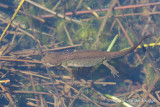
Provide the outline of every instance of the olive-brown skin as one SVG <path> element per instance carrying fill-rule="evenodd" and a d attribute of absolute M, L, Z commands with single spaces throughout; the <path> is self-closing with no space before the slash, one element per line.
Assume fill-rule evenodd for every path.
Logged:
<path fill-rule="evenodd" d="M 130 48 L 126 50 L 117 52 L 109 52 L 93 50 L 85 50 L 73 52 L 54 52 L 50 54 L 48 54 L 41 59 L 41 61 L 44 65 L 49 66 L 56 66 L 64 64 L 67 66 L 78 67 L 87 67 L 94 66 L 104 61 L 105 60 L 109 60 L 113 58 L 115 58 L 126 55 L 127 54 L 134 50 L 143 40 L 153 35 L 146 35 L 148 36 L 144 36 L 137 44 Z"/>

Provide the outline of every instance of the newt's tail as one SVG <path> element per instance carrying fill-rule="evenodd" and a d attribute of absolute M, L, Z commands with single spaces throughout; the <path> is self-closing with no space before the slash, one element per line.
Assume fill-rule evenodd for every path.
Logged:
<path fill-rule="evenodd" d="M 154 36 L 150 34 L 151 35 L 147 35 L 142 38 L 137 44 L 130 48 L 126 50 L 118 52 L 110 52 L 112 58 L 116 58 L 122 56 L 123 56 L 129 53 L 135 49 L 138 47 L 136 46 L 139 46 L 142 42 L 144 40 L 147 38 L 152 37 L 150 36 Z"/>

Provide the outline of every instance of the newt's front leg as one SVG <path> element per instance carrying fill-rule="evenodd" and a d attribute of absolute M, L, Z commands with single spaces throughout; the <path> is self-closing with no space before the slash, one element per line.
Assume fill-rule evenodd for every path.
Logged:
<path fill-rule="evenodd" d="M 73 70 L 64 63 L 63 63 L 60 65 L 66 69 L 66 70 L 70 72 L 72 81 L 74 80 L 73 74 Z"/>
<path fill-rule="evenodd" d="M 119 72 L 111 65 L 106 61 L 108 60 L 104 60 L 103 63 L 103 64 L 111 70 L 111 74 L 115 77 L 115 76 L 119 77 L 118 74 Z"/>

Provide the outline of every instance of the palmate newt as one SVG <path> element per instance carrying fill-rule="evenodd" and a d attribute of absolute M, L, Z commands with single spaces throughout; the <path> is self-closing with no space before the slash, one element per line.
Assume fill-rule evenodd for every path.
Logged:
<path fill-rule="evenodd" d="M 42 64 L 46 65 L 47 66 L 58 66 L 58 65 L 70 67 L 89 67 L 94 66 L 106 60 L 111 60 L 109 59 L 115 58 L 126 55 L 127 54 L 128 54 L 135 49 L 136 49 L 137 46 L 145 39 L 153 35 L 147 35 L 143 37 L 137 44 L 130 48 L 122 51 L 114 52 L 109 52 L 94 50 L 82 50 L 74 52 L 53 52 L 50 54 L 48 54 L 41 59 Z M 112 72 L 113 75 L 117 75 L 117 72 Z"/>

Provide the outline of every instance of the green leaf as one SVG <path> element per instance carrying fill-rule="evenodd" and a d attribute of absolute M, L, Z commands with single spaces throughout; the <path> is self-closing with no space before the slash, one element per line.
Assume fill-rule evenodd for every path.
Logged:
<path fill-rule="evenodd" d="M 111 51 L 111 50 L 117 39 L 119 35 L 117 34 L 112 41 L 107 50 L 107 52 Z"/>

